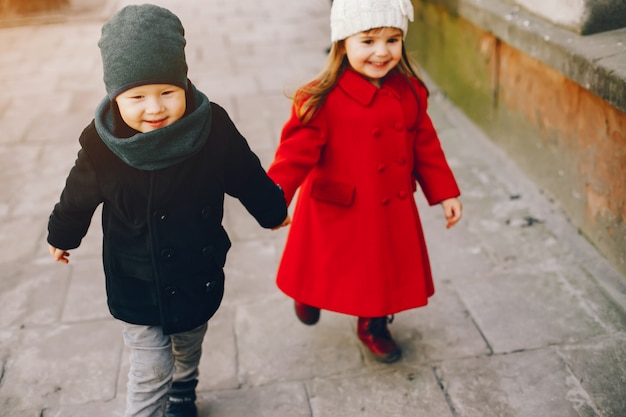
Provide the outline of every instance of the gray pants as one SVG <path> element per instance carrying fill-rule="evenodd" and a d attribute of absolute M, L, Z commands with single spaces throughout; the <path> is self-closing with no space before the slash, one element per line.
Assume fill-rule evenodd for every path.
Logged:
<path fill-rule="evenodd" d="M 164 336 L 160 326 L 146 326 L 123 323 L 123 336 L 125 344 L 130 350 L 130 370 L 128 376 L 126 417 L 164 417 L 166 394 L 173 381 L 180 382 L 185 382 L 197 379 L 202 343 L 207 328 L 206 324 L 187 332 Z"/>

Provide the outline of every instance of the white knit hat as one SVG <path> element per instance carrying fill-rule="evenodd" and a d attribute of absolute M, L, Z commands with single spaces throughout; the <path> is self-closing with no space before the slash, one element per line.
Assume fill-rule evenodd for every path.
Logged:
<path fill-rule="evenodd" d="M 331 41 L 335 42 L 346 38 L 357 33 L 377 28 L 388 27 L 398 28 L 403 31 L 403 36 L 406 36 L 408 25 L 408 20 L 413 21 L 413 16 L 414 10 L 410 0 L 333 0 L 330 16 L 331 34 Z"/>

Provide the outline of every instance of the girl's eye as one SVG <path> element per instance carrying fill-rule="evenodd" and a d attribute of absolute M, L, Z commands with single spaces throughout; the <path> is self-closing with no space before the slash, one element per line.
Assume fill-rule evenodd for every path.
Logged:
<path fill-rule="evenodd" d="M 369 45 L 373 43 L 373 40 L 369 39 L 365 39 L 367 40 L 363 40 L 363 43 Z"/>

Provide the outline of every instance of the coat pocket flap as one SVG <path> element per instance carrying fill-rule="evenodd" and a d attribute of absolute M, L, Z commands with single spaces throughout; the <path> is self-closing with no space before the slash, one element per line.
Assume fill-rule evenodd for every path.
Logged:
<path fill-rule="evenodd" d="M 311 197 L 315 200 L 338 205 L 349 206 L 353 204 L 355 195 L 356 187 L 353 185 L 326 179 L 315 179 L 312 184 L 311 193 Z"/>

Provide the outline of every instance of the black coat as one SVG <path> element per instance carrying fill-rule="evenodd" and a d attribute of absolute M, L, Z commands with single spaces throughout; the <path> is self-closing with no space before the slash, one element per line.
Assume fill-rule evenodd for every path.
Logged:
<path fill-rule="evenodd" d="M 204 323 L 215 313 L 222 299 L 224 288 L 223 268 L 231 242 L 222 226 L 224 193 L 237 197 L 263 228 L 271 228 L 280 225 L 288 213 L 282 192 L 267 176 L 258 159 L 222 108 L 212 102 L 212 123 L 210 135 L 203 148 L 185 161 L 169 167 L 152 171 L 144 171 L 129 166 L 110 151 L 97 133 L 93 121 L 83 132 L 80 138 L 81 150 L 68 178 L 59 202 L 50 217 L 48 228 L 48 243 L 57 248 L 67 250 L 78 247 L 88 228 L 95 209 L 102 202 L 103 260 L 109 309 L 113 316 L 129 323 L 162 326 L 165 334 L 176 333 L 192 329 Z"/>

